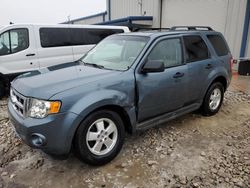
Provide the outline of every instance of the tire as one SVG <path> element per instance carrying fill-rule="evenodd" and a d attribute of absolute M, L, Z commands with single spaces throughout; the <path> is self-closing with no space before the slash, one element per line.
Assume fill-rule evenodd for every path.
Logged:
<path fill-rule="evenodd" d="M 106 110 L 101 110 L 93 113 L 88 116 L 80 125 L 77 131 L 75 136 L 73 145 L 76 156 L 85 163 L 96 166 L 103 165 L 111 161 L 117 156 L 121 149 L 124 143 L 125 131 L 123 122 L 120 116 L 116 113 L 112 111 Z"/>
<path fill-rule="evenodd" d="M 224 94 L 224 88 L 222 84 L 223 83 L 217 82 L 215 83 L 213 83 L 209 88 L 204 98 L 202 106 L 201 105 L 202 114 L 206 116 L 211 116 L 216 114 L 219 110 L 223 102 Z"/>
<path fill-rule="evenodd" d="M 0 83 L 0 99 L 2 99 L 5 95 L 5 87 L 3 82 L 1 80 Z"/>

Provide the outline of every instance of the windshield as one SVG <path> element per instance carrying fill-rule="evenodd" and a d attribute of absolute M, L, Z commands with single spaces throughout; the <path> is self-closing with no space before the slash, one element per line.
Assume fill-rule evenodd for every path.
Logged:
<path fill-rule="evenodd" d="M 119 70 L 121 71 L 129 69 L 142 50 L 146 44 L 149 38 L 148 37 L 134 36 L 123 36 L 115 35 L 117 36 L 112 36 L 107 38 L 102 41 L 85 56 L 80 60 L 87 64 L 92 64 L 98 67 L 101 67 L 107 69 Z"/>

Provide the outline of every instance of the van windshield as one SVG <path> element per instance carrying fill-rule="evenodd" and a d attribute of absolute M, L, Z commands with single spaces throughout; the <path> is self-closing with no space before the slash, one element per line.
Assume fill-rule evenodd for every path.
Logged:
<path fill-rule="evenodd" d="M 94 48 L 84 56 L 81 60 L 83 62 L 87 65 L 92 65 L 96 67 L 107 69 L 118 70 L 122 71 L 127 70 L 130 68 L 146 44 L 149 39 L 148 37 L 134 36 L 112 36 L 107 38 L 102 41 Z"/>

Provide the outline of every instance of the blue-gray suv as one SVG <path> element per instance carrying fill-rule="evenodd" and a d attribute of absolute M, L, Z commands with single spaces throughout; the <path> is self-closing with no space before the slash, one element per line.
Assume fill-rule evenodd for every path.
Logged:
<path fill-rule="evenodd" d="M 15 79 L 11 84 L 10 97 L 8 104 L 9 116 L 17 133 L 24 142 L 34 148 L 38 148 L 52 155 L 68 155 L 72 149 L 80 159 L 87 163 L 94 165 L 102 165 L 112 160 L 120 151 L 124 141 L 125 131 L 133 133 L 139 130 L 143 130 L 185 114 L 199 109 L 205 116 L 215 115 L 219 110 L 223 101 L 224 93 L 228 87 L 231 79 L 232 56 L 225 40 L 221 33 L 214 31 L 208 27 L 188 27 L 184 28 L 176 27 L 164 32 L 139 32 L 113 35 L 106 38 L 82 58 L 76 62 L 55 66 L 24 74 Z"/>

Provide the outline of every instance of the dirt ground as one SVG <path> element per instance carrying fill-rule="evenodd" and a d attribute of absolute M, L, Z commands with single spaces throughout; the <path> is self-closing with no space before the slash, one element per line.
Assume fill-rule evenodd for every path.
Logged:
<path fill-rule="evenodd" d="M 250 77 L 244 77 L 234 76 L 232 84 L 226 93 L 224 103 L 219 113 L 212 117 L 204 117 L 197 113 L 188 114 L 175 120 L 135 135 L 127 135 L 124 147 L 118 157 L 110 163 L 101 167 L 91 167 L 81 162 L 72 155 L 66 160 L 55 160 L 38 150 L 34 150 L 25 145 L 17 138 L 13 132 L 11 124 L 8 119 L 6 107 L 6 100 L 0 100 L 0 187 L 14 187 L 18 188 L 27 187 L 48 187 L 59 188 L 82 187 L 198 187 L 250 187 L 250 81 Z"/>

